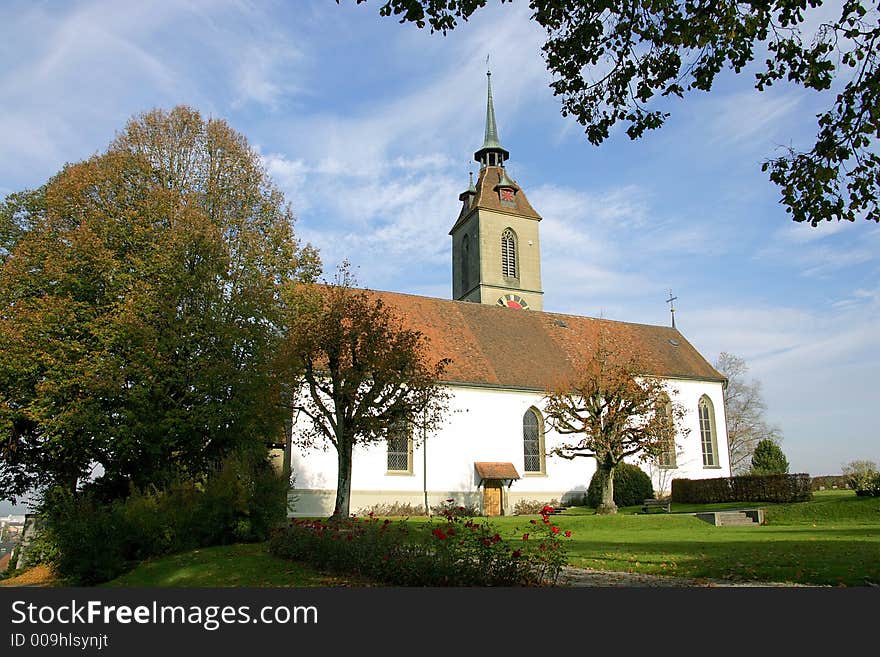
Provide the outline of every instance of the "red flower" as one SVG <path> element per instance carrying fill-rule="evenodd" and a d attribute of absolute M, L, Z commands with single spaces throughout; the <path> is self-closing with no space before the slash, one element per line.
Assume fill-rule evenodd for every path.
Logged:
<path fill-rule="evenodd" d="M 491 539 L 493 543 L 497 543 L 497 542 L 501 541 L 501 539 L 500 535 L 496 533 Z"/>
<path fill-rule="evenodd" d="M 548 514 L 554 511 L 554 507 L 547 505 L 545 505 L 541 511 L 542 515 L 547 514 Z"/>
<path fill-rule="evenodd" d="M 447 532 L 447 536 L 453 536 L 454 534 L 454 528 L 449 528 Z"/>
<path fill-rule="evenodd" d="M 551 530 L 553 534 L 558 534 L 560 530 L 557 526 L 553 526 L 552 525 Z"/>
<path fill-rule="evenodd" d="M 524 541 L 528 540 L 529 536 L 529 534 L 528 533 L 524 533 L 522 536 L 522 540 Z"/>
<path fill-rule="evenodd" d="M 513 551 L 512 556 L 515 558 L 517 558 L 521 556 L 521 550 L 519 549 Z"/>
<path fill-rule="evenodd" d="M 533 519 L 529 521 L 531 522 L 529 523 L 533 524 L 537 524 L 537 521 L 534 519 Z"/>
<path fill-rule="evenodd" d="M 443 530 L 439 528 L 436 528 L 430 533 L 440 540 L 445 540 L 446 536 L 446 535 Z"/>
<path fill-rule="evenodd" d="M 571 537 L 572 533 L 570 530 L 568 530 L 564 532 L 565 537 Z"/>

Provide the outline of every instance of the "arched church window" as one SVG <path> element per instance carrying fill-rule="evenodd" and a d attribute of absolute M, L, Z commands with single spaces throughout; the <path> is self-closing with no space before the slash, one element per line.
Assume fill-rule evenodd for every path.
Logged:
<path fill-rule="evenodd" d="M 708 396 L 704 395 L 700 400 L 698 406 L 699 421 L 703 462 L 704 467 L 718 467 L 718 455 L 714 408 Z"/>
<path fill-rule="evenodd" d="M 517 261 L 516 236 L 512 230 L 509 228 L 504 230 L 501 239 L 502 261 L 502 274 L 504 277 L 517 278 Z"/>
<path fill-rule="evenodd" d="M 470 244 L 469 236 L 465 234 L 462 241 L 461 256 L 460 264 L 462 285 L 462 293 L 466 293 L 471 288 L 469 270 L 470 260 L 469 256 Z"/>
<path fill-rule="evenodd" d="M 525 413 L 523 417 L 523 438 L 524 460 L 524 469 L 526 473 L 544 473 L 544 457 L 543 422 L 537 410 L 530 408 Z"/>

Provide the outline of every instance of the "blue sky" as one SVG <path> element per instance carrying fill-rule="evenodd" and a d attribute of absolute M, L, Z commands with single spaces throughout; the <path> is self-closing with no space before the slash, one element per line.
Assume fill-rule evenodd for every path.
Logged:
<path fill-rule="evenodd" d="M 590 146 L 576 122 L 562 117 L 539 51 L 544 38 L 523 3 L 489 8 L 445 37 L 378 17 L 379 2 L 234 2 L 4 2 L 0 7 L 0 195 L 41 184 L 64 164 L 101 152 L 130 116 L 152 108 L 187 104 L 230 123 L 264 156 L 268 171 L 294 207 L 299 234 L 319 248 L 328 267 L 349 258 L 365 286 L 440 297 L 451 296 L 450 229 L 482 135 L 485 112 L 485 56 L 490 53 L 500 138 L 511 154 L 509 169 L 540 213 L 545 309 L 650 324 L 668 324 L 667 288 L 677 294 L 677 327 L 712 362 L 722 350 L 744 356 L 763 385 L 770 420 L 780 425 L 792 470 L 832 474 L 852 458 L 880 459 L 873 404 L 880 359 L 879 227 L 873 224 L 826 224 L 815 229 L 791 222 L 779 204 L 777 190 L 760 171 L 760 162 L 783 144 L 807 145 L 827 96 L 783 86 L 758 95 L 747 76 L 723 75 L 712 92 L 675 104 L 667 127 L 633 143 L 619 130 L 600 148 Z"/>

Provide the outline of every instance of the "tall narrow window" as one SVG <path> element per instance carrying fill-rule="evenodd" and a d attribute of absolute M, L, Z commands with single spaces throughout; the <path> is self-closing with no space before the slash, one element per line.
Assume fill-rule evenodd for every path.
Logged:
<path fill-rule="evenodd" d="M 388 472 L 400 473 L 410 473 L 412 468 L 410 431 L 408 423 L 402 421 L 396 424 L 389 430 L 387 444 L 387 468 Z"/>
<path fill-rule="evenodd" d="M 717 444 L 715 425 L 714 410 L 711 400 L 705 395 L 699 400 L 698 411 L 702 450 L 703 462 L 704 467 L 718 467 Z"/>
<path fill-rule="evenodd" d="M 469 236 L 465 234 L 462 241 L 460 265 L 461 271 L 462 289 L 462 293 L 469 291 L 471 286 L 469 273 L 469 264 L 470 260 L 469 256 L 470 244 Z"/>
<path fill-rule="evenodd" d="M 502 234 L 501 242 L 502 260 L 502 274 L 504 277 L 517 278 L 517 264 L 516 241 L 516 237 L 512 230 L 508 228 Z"/>
<path fill-rule="evenodd" d="M 657 457 L 657 465 L 662 468 L 667 468 L 671 469 L 676 467 L 676 449 L 674 432 L 671 431 L 663 450 Z M 672 428 L 674 424 L 672 403 L 667 400 L 663 405 L 664 417 L 668 427 Z"/>
<path fill-rule="evenodd" d="M 542 423 L 537 411 L 533 409 L 528 409 L 523 416 L 524 469 L 526 473 L 542 473 L 544 470 L 543 438 Z"/>

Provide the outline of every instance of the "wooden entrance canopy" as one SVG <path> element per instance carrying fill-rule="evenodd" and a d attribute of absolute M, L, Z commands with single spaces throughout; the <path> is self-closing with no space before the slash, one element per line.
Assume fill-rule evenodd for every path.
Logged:
<path fill-rule="evenodd" d="M 509 462 L 475 462 L 474 464 L 479 480 L 478 487 L 488 480 L 501 481 L 509 488 L 514 481 L 521 478 L 513 464 Z"/>

